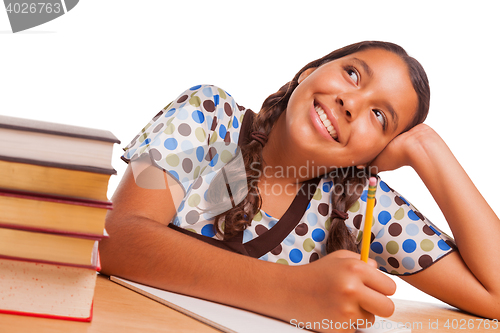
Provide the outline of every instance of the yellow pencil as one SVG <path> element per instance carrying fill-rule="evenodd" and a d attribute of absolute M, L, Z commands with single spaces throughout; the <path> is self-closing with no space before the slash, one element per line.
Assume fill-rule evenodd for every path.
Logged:
<path fill-rule="evenodd" d="M 368 259 L 371 236 L 371 230 L 373 218 L 373 212 L 375 201 L 375 195 L 377 187 L 377 181 L 376 177 L 370 177 L 369 182 L 368 192 L 367 199 L 367 205 L 365 217 L 365 221 L 363 231 L 361 247 L 361 260 L 367 263 Z"/>

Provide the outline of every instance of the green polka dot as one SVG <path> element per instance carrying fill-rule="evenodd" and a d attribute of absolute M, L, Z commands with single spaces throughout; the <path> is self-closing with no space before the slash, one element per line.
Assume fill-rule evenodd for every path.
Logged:
<path fill-rule="evenodd" d="M 217 132 L 214 131 L 211 136 L 210 139 L 209 144 L 211 144 L 215 143 L 218 137 Z"/>
<path fill-rule="evenodd" d="M 171 118 L 166 122 L 166 126 L 168 126 L 172 123 L 175 118 L 174 116 L 173 118 Z"/>
<path fill-rule="evenodd" d="M 239 122 L 241 124 L 242 124 L 244 116 L 244 115 L 243 113 L 240 117 Z"/>
<path fill-rule="evenodd" d="M 218 88 L 218 90 L 220 98 L 225 99 L 227 98 L 226 94 L 222 89 Z"/>
<path fill-rule="evenodd" d="M 434 242 L 432 240 L 428 239 L 424 239 L 420 244 L 421 249 L 427 252 L 432 250 L 434 247 Z"/>
<path fill-rule="evenodd" d="M 201 201 L 201 196 L 195 193 L 190 196 L 188 200 L 188 205 L 192 207 L 196 207 Z"/>
<path fill-rule="evenodd" d="M 146 138 L 147 138 L 148 134 L 144 134 L 140 136 L 138 140 L 140 140 L 138 141 L 142 143 Z"/>
<path fill-rule="evenodd" d="M 233 158 L 233 156 L 229 151 L 225 150 L 221 153 L 220 159 L 221 157 L 222 162 L 227 163 Z"/>
<path fill-rule="evenodd" d="M 233 117 L 231 117 L 228 124 L 227 129 L 230 129 L 232 125 Z"/>
<path fill-rule="evenodd" d="M 174 133 L 175 129 L 175 125 L 171 123 L 170 123 L 163 132 L 166 134 L 170 135 L 170 134 Z"/>
<path fill-rule="evenodd" d="M 200 166 L 196 166 L 196 169 L 195 167 L 193 175 L 194 179 L 197 179 L 199 177 L 200 171 Z"/>
<path fill-rule="evenodd" d="M 394 215 L 394 217 L 396 220 L 400 220 L 404 217 L 405 213 L 404 214 L 404 210 L 402 207 L 398 209 Z"/>
<path fill-rule="evenodd" d="M 179 164 L 180 160 L 178 156 L 175 154 L 169 154 L 165 159 L 168 164 L 173 167 L 175 167 Z"/>
<path fill-rule="evenodd" d="M 206 170 L 207 166 L 206 166 L 202 168 L 200 172 L 200 175 L 204 175 L 204 171 Z"/>
<path fill-rule="evenodd" d="M 289 265 L 287 261 L 288 260 L 283 259 L 279 259 L 275 262 L 279 264 Z"/>
<path fill-rule="evenodd" d="M 391 274 L 398 275 L 399 275 L 399 272 L 395 270 L 393 270 L 392 269 Z"/>
<path fill-rule="evenodd" d="M 170 102 L 167 106 L 162 109 L 166 111 L 173 103 L 174 102 Z"/>
<path fill-rule="evenodd" d="M 309 238 L 305 240 L 303 244 L 303 247 L 306 252 L 310 252 L 311 251 L 315 248 L 315 242 L 310 238 Z"/>
<path fill-rule="evenodd" d="M 152 125 L 149 123 L 140 131 L 145 132 L 146 132 L 146 130 Z"/>
<path fill-rule="evenodd" d="M 397 242 L 393 241 L 389 241 L 386 246 L 386 249 L 389 253 L 394 255 L 395 254 L 399 251 L 399 246 Z"/>
<path fill-rule="evenodd" d="M 357 241 L 358 242 L 362 240 L 363 231 L 361 229 L 358 234 Z"/>
<path fill-rule="evenodd" d="M 194 96 L 190 98 L 189 101 L 190 104 L 196 107 L 199 107 L 201 105 L 201 101 L 200 97 L 196 96 Z"/>
<path fill-rule="evenodd" d="M 200 127 L 197 127 L 195 131 L 195 135 L 199 142 L 205 142 L 206 138 L 206 133 L 204 129 Z"/>
<path fill-rule="evenodd" d="M 149 145 L 147 145 L 140 150 L 139 155 L 145 152 L 149 147 Z"/>
<path fill-rule="evenodd" d="M 360 209 L 360 205 L 359 201 L 356 201 L 349 209 L 349 211 L 354 213 L 358 211 Z"/>
<path fill-rule="evenodd" d="M 329 218 L 325 221 L 325 228 L 326 230 L 330 230 L 331 225 L 332 221 L 331 217 L 327 217 Z"/>
<path fill-rule="evenodd" d="M 253 219 L 255 221 L 261 221 L 262 219 L 262 214 L 260 210 L 257 214 L 256 213 Z"/>
<path fill-rule="evenodd" d="M 322 192 L 320 188 L 318 187 L 316 190 L 316 191 L 313 197 L 314 200 L 321 200 L 322 196 L 321 192 Z"/>
<path fill-rule="evenodd" d="M 194 233 L 197 234 L 197 231 L 193 229 L 189 228 L 186 228 L 188 229 L 184 229 L 186 230 Z"/>

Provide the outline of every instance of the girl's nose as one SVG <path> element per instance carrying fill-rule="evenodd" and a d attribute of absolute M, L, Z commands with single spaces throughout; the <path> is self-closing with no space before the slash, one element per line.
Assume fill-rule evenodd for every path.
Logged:
<path fill-rule="evenodd" d="M 337 98 L 337 103 L 341 106 L 341 110 L 345 115 L 347 119 L 347 120 L 351 121 L 353 120 L 357 113 L 357 107 L 353 97 L 350 97 L 346 95 L 340 96 L 340 94 Z"/>

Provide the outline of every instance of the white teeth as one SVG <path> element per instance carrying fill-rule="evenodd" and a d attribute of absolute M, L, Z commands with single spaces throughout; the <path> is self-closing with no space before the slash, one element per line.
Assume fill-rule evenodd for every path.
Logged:
<path fill-rule="evenodd" d="M 315 110 L 319 116 L 323 124 L 333 139 L 337 140 L 337 133 L 329 119 L 327 119 L 327 116 L 324 110 L 319 105 L 315 105 Z"/>

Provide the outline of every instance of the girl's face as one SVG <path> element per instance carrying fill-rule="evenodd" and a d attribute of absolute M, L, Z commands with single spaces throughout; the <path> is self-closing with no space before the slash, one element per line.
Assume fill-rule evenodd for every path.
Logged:
<path fill-rule="evenodd" d="M 300 158 L 314 162 L 316 166 L 322 165 L 330 168 L 369 164 L 387 145 L 390 141 L 404 130 L 414 117 L 418 104 L 417 95 L 412 85 L 406 63 L 392 52 L 380 49 L 367 49 L 327 63 L 319 67 L 306 70 L 300 77 L 298 86 L 291 95 L 285 114 L 285 134 Z"/>

